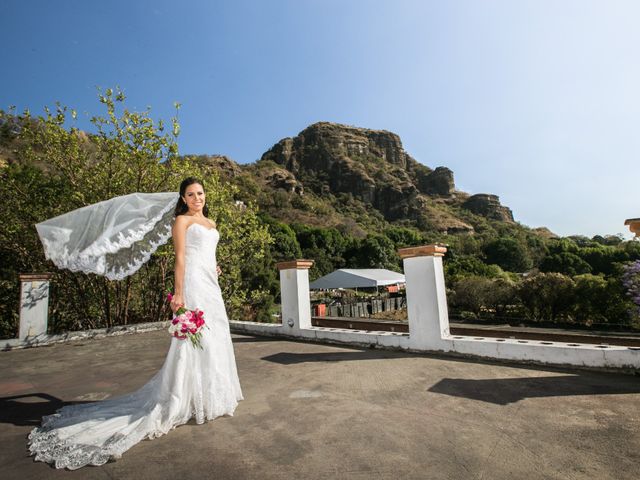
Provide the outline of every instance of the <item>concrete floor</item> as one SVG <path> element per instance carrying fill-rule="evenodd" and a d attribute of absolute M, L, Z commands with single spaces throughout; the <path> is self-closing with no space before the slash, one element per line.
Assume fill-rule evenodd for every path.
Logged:
<path fill-rule="evenodd" d="M 640 378 L 636 376 L 527 367 L 385 351 L 353 349 L 248 336 L 233 335 L 244 398 L 233 417 L 222 417 L 204 425 L 182 425 L 162 438 L 140 442 L 120 459 L 100 467 L 86 467 L 75 472 L 58 471 L 27 456 L 26 436 L 41 418 L 67 402 L 94 401 L 133 390 L 145 383 L 162 364 L 170 340 L 164 331 L 159 331 L 0 353 L 0 479 L 12 479 L 264 479 L 637 479 L 640 475 Z"/>

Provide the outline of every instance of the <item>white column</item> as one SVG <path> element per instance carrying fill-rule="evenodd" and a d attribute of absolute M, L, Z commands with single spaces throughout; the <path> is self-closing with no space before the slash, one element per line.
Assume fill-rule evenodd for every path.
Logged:
<path fill-rule="evenodd" d="M 313 264 L 313 260 L 299 259 L 291 261 L 280 262 L 276 265 L 280 272 L 281 302 L 283 329 L 284 333 L 290 330 L 292 334 L 304 329 L 308 329 L 312 327 L 311 319 L 308 270 Z"/>
<path fill-rule="evenodd" d="M 443 340 L 449 333 L 449 322 L 442 259 L 446 251 L 446 247 L 437 244 L 405 248 L 397 251 L 403 260 L 406 285 L 406 291 L 409 327 L 409 338 L 410 348 L 425 350 L 447 350 L 448 342 Z"/>
<path fill-rule="evenodd" d="M 21 284 L 19 339 L 22 341 L 26 339 L 32 339 L 47 333 L 48 310 L 49 288 L 49 281 L 52 276 L 49 272 L 40 274 L 20 274 L 19 277 Z"/>

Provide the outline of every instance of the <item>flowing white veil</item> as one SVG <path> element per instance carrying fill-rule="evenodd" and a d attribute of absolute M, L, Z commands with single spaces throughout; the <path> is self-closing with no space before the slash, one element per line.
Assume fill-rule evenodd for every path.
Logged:
<path fill-rule="evenodd" d="M 111 280 L 120 280 L 134 273 L 147 261 L 157 248 L 169 239 L 174 218 L 174 210 L 179 196 L 178 192 L 162 192 L 160 193 L 136 193 L 117 197 L 81 208 L 36 224 L 36 228 L 43 245 L 46 258 L 51 260 L 60 268 L 102 275 Z"/>

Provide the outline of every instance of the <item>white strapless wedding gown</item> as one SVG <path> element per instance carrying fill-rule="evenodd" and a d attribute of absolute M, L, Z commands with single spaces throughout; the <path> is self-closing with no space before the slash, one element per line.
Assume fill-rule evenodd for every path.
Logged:
<path fill-rule="evenodd" d="M 29 436 L 29 449 L 36 460 L 54 463 L 57 468 L 76 469 L 86 465 L 102 465 L 112 458 L 116 458 L 141 440 L 160 436 L 195 417 L 196 423 L 201 424 L 222 415 L 232 415 L 239 401 L 243 399 L 237 371 L 227 315 L 216 273 L 216 250 L 220 235 L 217 229 L 209 229 L 196 222 L 187 229 L 184 288 L 184 300 L 187 308 L 204 310 L 207 328 L 202 331 L 202 350 L 193 347 L 190 341 L 173 338 L 163 366 L 148 383 L 135 392 L 103 401 L 63 407 L 54 414 L 43 417 L 42 426 L 34 429 Z"/>

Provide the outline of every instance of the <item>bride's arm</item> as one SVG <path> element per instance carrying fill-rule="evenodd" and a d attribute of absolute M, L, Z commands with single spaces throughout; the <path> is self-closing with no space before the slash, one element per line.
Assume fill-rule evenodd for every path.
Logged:
<path fill-rule="evenodd" d="M 181 215 L 176 218 L 172 230 L 172 235 L 175 252 L 175 269 L 174 294 L 171 303 L 172 310 L 175 312 L 180 306 L 184 306 L 183 293 L 183 289 L 185 269 L 185 251 L 186 231 L 188 224 L 187 218 Z"/>
<path fill-rule="evenodd" d="M 216 272 L 219 277 L 222 273 L 221 267 L 218 265 L 216 265 Z M 217 226 L 216 222 L 210 219 L 207 219 L 213 228 L 217 228 Z"/>

